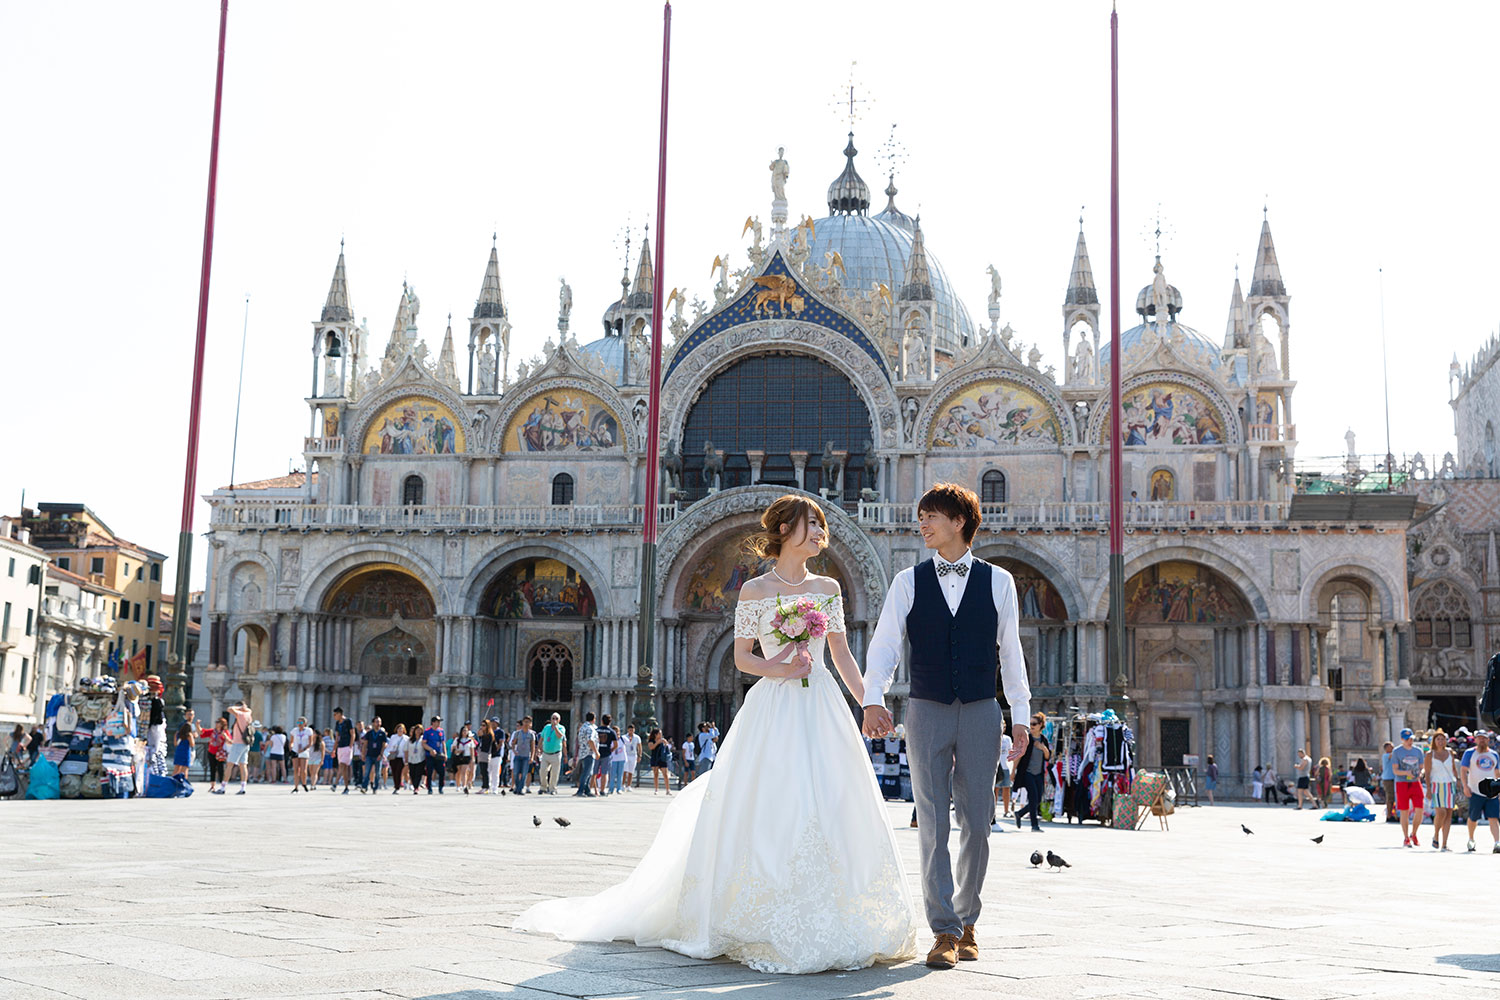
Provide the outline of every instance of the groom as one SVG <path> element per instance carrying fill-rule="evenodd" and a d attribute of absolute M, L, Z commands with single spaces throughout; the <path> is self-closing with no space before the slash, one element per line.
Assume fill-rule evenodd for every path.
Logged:
<path fill-rule="evenodd" d="M 882 700 L 903 654 L 903 640 L 910 640 L 910 699 L 905 720 L 907 745 L 919 829 L 925 915 L 937 939 L 926 960 L 930 968 L 951 968 L 959 961 L 979 958 L 975 932 L 989 852 L 987 840 L 994 811 L 993 794 L 1004 724 L 995 688 L 997 660 L 1013 723 L 1012 762 L 1027 748 L 1030 691 L 1018 633 L 1018 605 L 1013 577 L 1003 569 L 975 558 L 969 548 L 982 518 L 978 496 L 954 484 L 940 484 L 925 492 L 918 505 L 918 523 L 925 544 L 938 555 L 896 575 L 868 649 L 862 730 L 875 738 L 892 731 L 892 719 Z M 960 828 L 956 892 L 949 854 L 949 802 L 953 803 Z"/>

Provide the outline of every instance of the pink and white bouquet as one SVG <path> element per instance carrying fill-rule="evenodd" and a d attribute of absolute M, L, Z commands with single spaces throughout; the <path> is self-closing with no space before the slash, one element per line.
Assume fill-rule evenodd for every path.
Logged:
<path fill-rule="evenodd" d="M 801 650 L 806 651 L 809 641 L 827 636 L 830 621 L 829 607 L 836 598 L 830 595 L 820 600 L 811 595 L 796 596 L 790 605 L 784 604 L 781 595 L 778 595 L 772 625 L 772 633 L 783 645 L 794 644 Z M 802 687 L 808 687 L 808 678 L 802 678 Z"/>

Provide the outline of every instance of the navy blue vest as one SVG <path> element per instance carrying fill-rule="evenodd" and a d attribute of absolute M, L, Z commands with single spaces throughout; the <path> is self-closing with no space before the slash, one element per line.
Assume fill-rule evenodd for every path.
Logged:
<path fill-rule="evenodd" d="M 914 600 L 906 621 L 908 639 L 911 647 L 910 694 L 914 698 L 951 705 L 955 698 L 965 703 L 996 698 L 998 614 L 994 606 L 990 565 L 976 558 L 971 562 L 966 585 L 956 615 L 950 612 L 938 578 L 934 561 L 928 558 L 914 568 Z"/>

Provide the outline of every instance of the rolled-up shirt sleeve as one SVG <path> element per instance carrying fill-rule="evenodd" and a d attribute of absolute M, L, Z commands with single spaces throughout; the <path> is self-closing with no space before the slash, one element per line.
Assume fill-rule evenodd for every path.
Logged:
<path fill-rule="evenodd" d="M 992 573 L 994 601 L 998 619 L 997 643 L 999 651 L 1001 681 L 1006 700 L 1010 706 L 1013 725 L 1030 723 L 1030 694 L 1027 670 L 1019 637 L 1019 619 L 1017 595 L 1014 580 L 1009 573 L 994 569 Z"/>
<path fill-rule="evenodd" d="M 875 630 L 867 649 L 863 705 L 885 707 L 884 696 L 893 681 L 896 669 L 902 658 L 906 636 L 906 619 L 910 612 L 914 597 L 914 579 L 912 570 L 906 569 L 897 574 L 889 590 Z"/>

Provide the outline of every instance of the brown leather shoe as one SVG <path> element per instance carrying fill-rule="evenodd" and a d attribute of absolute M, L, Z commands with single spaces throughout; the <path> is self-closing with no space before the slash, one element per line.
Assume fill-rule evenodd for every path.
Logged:
<path fill-rule="evenodd" d="M 926 964 L 929 968 L 940 969 L 954 968 L 958 959 L 958 946 L 959 940 L 955 935 L 944 933 L 936 934 L 935 944 L 927 956 Z"/>
<path fill-rule="evenodd" d="M 958 961 L 976 961 L 980 955 L 975 935 L 975 925 L 965 925 L 963 935 L 958 941 L 956 951 Z"/>

